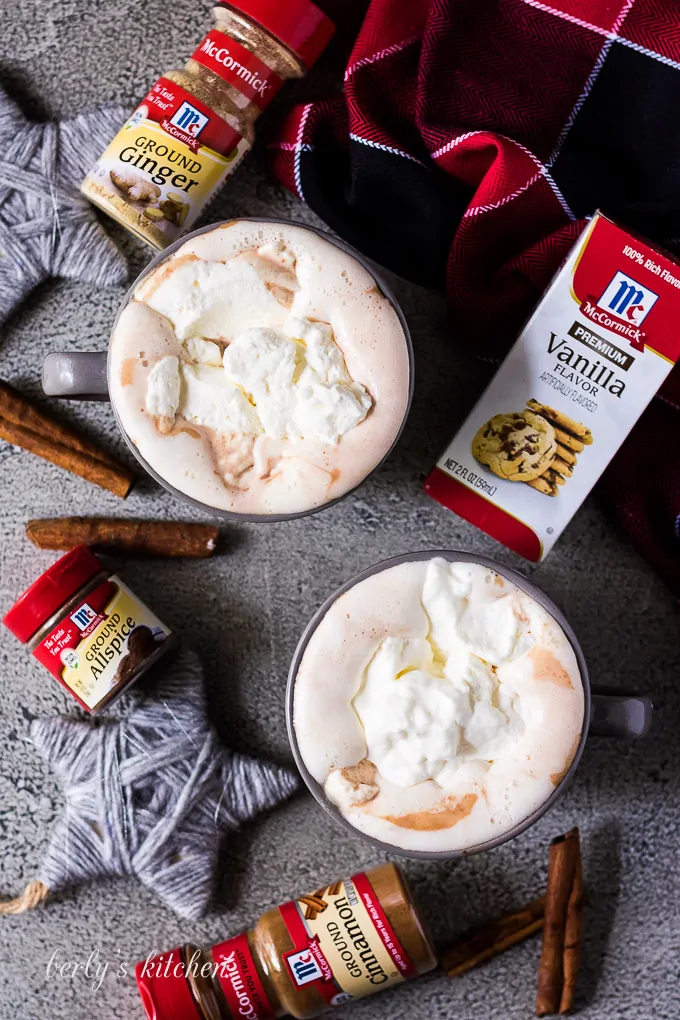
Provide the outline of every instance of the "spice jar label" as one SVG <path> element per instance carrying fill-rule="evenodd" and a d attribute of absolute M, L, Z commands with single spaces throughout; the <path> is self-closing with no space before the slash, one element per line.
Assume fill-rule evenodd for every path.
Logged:
<path fill-rule="evenodd" d="M 33 654 L 61 683 L 73 692 L 83 707 L 92 710 L 115 688 L 126 683 L 157 650 L 171 632 L 130 590 L 117 576 L 113 575 L 93 590 L 54 627 L 34 649 Z"/>
<path fill-rule="evenodd" d="M 269 1001 L 255 966 L 248 940 L 247 935 L 241 934 L 212 947 L 212 954 L 215 965 L 215 971 L 232 1016 L 248 1018 L 248 1020 L 273 1020 L 277 1015 Z"/>
<path fill-rule="evenodd" d="M 285 82 L 266 64 L 253 53 L 235 40 L 228 37 L 221 31 L 212 29 L 192 54 L 192 59 L 201 64 L 241 92 L 249 102 L 253 102 L 262 109 L 271 101 Z"/>
<path fill-rule="evenodd" d="M 294 949 L 283 954 L 289 977 L 296 988 L 313 984 L 329 1006 L 339 1006 L 346 1002 L 386 988 L 416 975 L 416 969 L 399 942 L 367 876 L 362 873 L 279 907 L 280 914 L 294 945 Z"/>
<path fill-rule="evenodd" d="M 216 188 L 233 172 L 250 148 L 249 143 L 231 126 L 190 92 L 162 76 L 151 88 L 141 103 L 89 172 L 83 186 L 88 197 L 107 211 L 112 212 L 140 237 L 156 247 L 165 247 L 191 226 Z"/>

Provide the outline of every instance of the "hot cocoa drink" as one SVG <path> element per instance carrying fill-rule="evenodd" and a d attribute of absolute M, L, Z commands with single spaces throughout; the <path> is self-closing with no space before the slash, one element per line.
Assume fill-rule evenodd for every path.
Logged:
<path fill-rule="evenodd" d="M 420 851 L 449 851 L 473 848 L 511 831 L 547 801 L 567 771 L 579 746 L 584 714 L 584 691 L 574 651 L 559 623 L 533 598 L 499 573 L 481 564 L 435 558 L 402 563 L 374 573 L 337 598 L 310 637 L 295 679 L 293 721 L 300 757 L 327 797 L 356 829 L 396 847 Z"/>
<path fill-rule="evenodd" d="M 302 513 L 337 499 L 357 485 L 386 455 L 400 431 L 409 403 L 410 365 L 407 339 L 395 309 L 366 268 L 346 252 L 308 229 L 279 223 L 235 221 L 193 237 L 140 282 L 118 321 L 111 340 L 109 374 L 111 397 L 124 430 L 148 465 L 170 485 L 210 507 L 254 515 Z"/>

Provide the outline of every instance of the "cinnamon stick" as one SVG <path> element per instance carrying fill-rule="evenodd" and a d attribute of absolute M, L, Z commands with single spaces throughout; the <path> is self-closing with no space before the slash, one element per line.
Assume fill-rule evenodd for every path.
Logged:
<path fill-rule="evenodd" d="M 572 1006 L 580 960 L 583 906 L 583 888 L 582 865 L 580 854 L 576 862 L 573 884 L 567 906 L 563 958 L 563 985 L 559 1007 L 559 1014 L 567 1013 Z"/>
<path fill-rule="evenodd" d="M 123 498 L 126 497 L 133 483 L 133 476 L 121 466 L 116 467 L 97 460 L 74 449 L 55 443 L 38 433 L 7 422 L 0 417 L 0 438 L 25 449 L 56 465 L 69 471 Z"/>
<path fill-rule="evenodd" d="M 82 544 L 89 545 L 99 550 L 130 553 L 149 556 L 196 558 L 206 558 L 212 555 L 216 548 L 220 530 L 216 526 L 198 523 L 135 520 L 98 517 L 66 517 L 60 518 L 30 520 L 26 525 L 26 536 L 40 549 L 68 550 Z"/>
<path fill-rule="evenodd" d="M 442 954 L 441 965 L 449 977 L 457 977 L 478 966 L 540 930 L 544 922 L 544 897 L 530 902 L 527 906 L 492 923 L 468 937 L 460 940 Z"/>
<path fill-rule="evenodd" d="M 564 983 L 565 932 L 568 909 L 580 856 L 579 829 L 575 828 L 568 833 L 554 839 L 550 847 L 547 885 L 545 899 L 545 917 L 541 957 L 539 967 L 536 1013 L 539 1018 L 559 1011 Z M 570 957 L 570 966 L 574 962 Z"/>
<path fill-rule="evenodd" d="M 94 442 L 41 409 L 24 395 L 0 379 L 0 438 L 25 449 L 123 498 L 128 494 L 136 477 L 128 468 L 106 453 Z"/>

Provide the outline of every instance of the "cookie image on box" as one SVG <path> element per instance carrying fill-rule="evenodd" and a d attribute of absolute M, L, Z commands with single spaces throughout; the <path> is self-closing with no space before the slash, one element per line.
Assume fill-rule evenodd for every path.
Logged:
<path fill-rule="evenodd" d="M 559 494 L 559 486 L 564 485 L 567 479 L 571 478 L 577 463 L 578 454 L 593 442 L 592 432 L 588 427 L 557 410 L 532 398 L 527 401 L 526 413 L 533 413 L 541 417 L 552 426 L 556 440 L 556 454 L 550 466 L 535 480 L 527 480 L 527 484 L 544 494 L 553 497 Z"/>
<path fill-rule="evenodd" d="M 478 462 L 486 466 L 499 477 L 509 481 L 530 482 L 538 478 L 553 464 L 557 451 L 557 442 L 553 426 L 545 417 L 530 410 L 518 412 L 496 414 L 480 428 L 474 437 L 471 446 L 473 455 Z"/>
<path fill-rule="evenodd" d="M 523 482 L 544 495 L 556 498 L 561 488 L 573 474 L 579 453 L 593 442 L 592 432 L 588 427 L 550 406 L 531 398 L 523 411 L 496 414 L 478 430 L 471 444 L 473 457 L 505 481 Z"/>
<path fill-rule="evenodd" d="M 559 494 L 557 479 L 549 476 L 546 471 L 546 474 L 524 483 L 545 495 L 553 497 Z"/>
<path fill-rule="evenodd" d="M 568 434 L 571 440 L 575 439 L 585 445 L 592 445 L 593 439 L 591 430 L 582 423 L 577 422 L 561 412 L 532 398 L 527 403 L 527 407 L 555 425 L 559 429 Z"/>

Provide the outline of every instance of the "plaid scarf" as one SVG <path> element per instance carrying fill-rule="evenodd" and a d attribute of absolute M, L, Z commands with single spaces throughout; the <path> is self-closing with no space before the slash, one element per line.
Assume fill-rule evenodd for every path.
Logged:
<path fill-rule="evenodd" d="M 675 110 L 680 109 L 680 4 L 664 0 L 372 0 L 361 23 L 366 3 L 328 0 L 324 6 L 348 36 L 360 28 L 346 63 L 343 92 L 293 108 L 276 140 L 275 170 L 283 182 L 344 238 L 378 262 L 421 284 L 445 287 L 459 336 L 484 359 L 500 360 L 589 217 L 598 207 L 615 220 L 671 250 L 680 250 L 680 132 L 675 130 Z M 642 553 L 676 594 L 680 592 L 680 367 L 674 370 L 597 485 L 598 494 Z"/>

